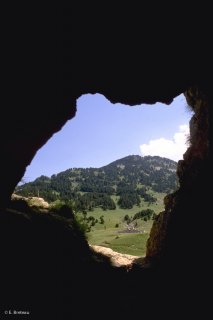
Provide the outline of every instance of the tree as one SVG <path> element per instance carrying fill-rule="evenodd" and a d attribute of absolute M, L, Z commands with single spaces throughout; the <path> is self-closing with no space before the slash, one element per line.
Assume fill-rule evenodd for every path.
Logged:
<path fill-rule="evenodd" d="M 128 224 L 132 221 L 131 220 L 128 214 L 127 213 L 124 217 L 124 221 Z"/>
<path fill-rule="evenodd" d="M 100 216 L 100 224 L 104 224 L 105 220 L 104 222 L 104 216 L 102 216 L 104 215 Z"/>
<path fill-rule="evenodd" d="M 138 212 L 133 216 L 133 220 L 139 219 L 143 219 L 145 221 L 150 220 L 152 218 L 154 218 L 152 217 L 157 215 L 155 214 L 154 210 L 148 209 L 144 209 L 146 210 L 140 210 L 142 211 Z"/>

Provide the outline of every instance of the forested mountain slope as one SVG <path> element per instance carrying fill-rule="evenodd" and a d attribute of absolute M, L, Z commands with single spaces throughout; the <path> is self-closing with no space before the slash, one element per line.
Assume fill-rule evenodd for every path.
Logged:
<path fill-rule="evenodd" d="M 132 208 L 133 205 L 140 204 L 141 199 L 151 203 L 155 201 L 151 191 L 165 193 L 169 193 L 177 188 L 176 165 L 174 161 L 156 156 L 150 156 L 142 157 L 138 155 L 131 155 L 115 161 L 107 165 L 100 168 L 72 168 L 49 177 L 45 176 L 38 177 L 35 181 L 27 183 L 17 187 L 15 191 L 17 194 L 29 197 L 32 196 L 38 196 L 43 197 L 46 201 L 51 202 L 58 200 L 72 201 L 77 211 L 90 210 L 95 207 L 102 207 L 102 209 L 115 209 L 116 205 L 112 196 L 116 196 L 118 200 L 117 203 L 121 208 Z"/>

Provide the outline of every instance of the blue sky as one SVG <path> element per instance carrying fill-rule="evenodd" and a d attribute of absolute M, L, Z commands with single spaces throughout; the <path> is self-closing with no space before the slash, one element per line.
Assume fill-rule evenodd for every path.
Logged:
<path fill-rule="evenodd" d="M 99 94 L 88 94 L 79 98 L 77 104 L 77 113 L 75 118 L 67 122 L 60 132 L 56 133 L 37 153 L 35 157 L 27 169 L 24 178 L 25 183 L 31 181 L 41 175 L 45 175 L 49 176 L 73 167 L 101 167 L 113 161 L 132 154 L 145 155 L 158 155 L 167 157 L 176 160 L 181 159 L 182 155 L 186 148 L 185 141 L 185 135 L 188 130 L 188 124 L 192 114 L 186 106 L 186 101 L 183 95 L 176 97 L 171 105 L 166 105 L 159 103 L 152 105 L 141 105 L 132 107 L 120 104 L 112 104 L 103 96 Z"/>

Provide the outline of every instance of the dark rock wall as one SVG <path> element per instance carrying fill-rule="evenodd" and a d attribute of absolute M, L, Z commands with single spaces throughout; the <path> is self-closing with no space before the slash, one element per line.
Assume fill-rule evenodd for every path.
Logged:
<path fill-rule="evenodd" d="M 212 175 L 212 106 L 213 102 L 212 97 L 212 92 L 199 87 L 194 87 L 189 89 L 185 92 L 186 100 L 193 110 L 194 114 L 190 122 L 190 146 L 184 155 L 184 160 L 179 160 L 178 165 L 177 172 L 180 184 L 179 190 L 165 198 L 165 210 L 155 222 L 150 235 L 147 245 L 147 257 L 155 259 L 164 257 L 169 260 L 173 259 L 176 264 L 180 262 L 182 258 L 186 263 L 193 265 L 200 254 L 208 254 L 210 247 L 210 231 L 212 219 L 210 212 L 211 208 L 209 204 L 211 197 L 211 183 L 209 179 Z"/>
<path fill-rule="evenodd" d="M 61 107 L 55 108 L 55 104 L 53 104 L 49 107 L 40 102 L 36 107 L 32 102 L 32 106 L 26 109 L 21 107 L 13 110 L 6 110 L 4 113 L 4 123 L 1 128 L 1 152 L 0 187 L 0 202 L 1 206 L 6 205 L 15 187 L 23 176 L 26 168 L 30 164 L 38 149 L 43 146 L 54 133 L 60 130 L 67 120 L 73 117 L 76 111 L 75 100 L 72 105 L 62 108 Z M 54 92 L 53 95 L 55 97 Z"/>

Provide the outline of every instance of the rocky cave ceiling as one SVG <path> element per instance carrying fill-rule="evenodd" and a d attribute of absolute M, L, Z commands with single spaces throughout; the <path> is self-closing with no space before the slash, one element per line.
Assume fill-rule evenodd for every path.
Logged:
<path fill-rule="evenodd" d="M 122 10 L 110 10 L 106 8 L 97 12 L 90 8 L 83 10 L 72 10 L 71 6 L 64 9 L 63 13 L 55 19 L 45 21 L 44 13 L 40 12 L 40 21 L 33 20 L 29 27 L 21 30 L 13 28 L 11 41 L 13 46 L 18 45 L 19 50 L 12 51 L 8 66 L 7 78 L 11 84 L 8 93 L 2 119 L 7 129 L 1 128 L 1 139 L 2 163 L 4 168 L 10 168 L 10 172 L 3 170 L 0 177 L 2 193 L 11 193 L 16 184 L 22 177 L 26 167 L 30 162 L 38 149 L 71 118 L 75 115 L 77 98 L 86 93 L 100 93 L 106 96 L 113 103 L 119 102 L 130 105 L 145 103 L 163 102 L 169 105 L 173 98 L 193 86 L 209 90 L 210 54 L 207 49 L 209 42 L 205 32 L 206 25 L 198 26 L 188 24 L 185 30 L 182 16 L 181 24 L 171 16 L 162 17 L 153 12 L 149 19 L 143 11 L 130 11 L 127 7 Z M 201 46 L 194 46 L 198 38 Z"/>

